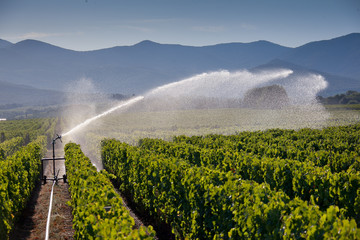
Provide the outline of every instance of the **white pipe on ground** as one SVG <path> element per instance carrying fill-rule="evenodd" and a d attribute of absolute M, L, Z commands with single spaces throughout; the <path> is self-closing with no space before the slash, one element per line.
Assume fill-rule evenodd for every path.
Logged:
<path fill-rule="evenodd" d="M 54 179 L 51 192 L 49 207 L 48 218 L 47 217 L 46 231 L 45 240 L 48 240 L 49 238 L 49 231 L 50 225 L 51 213 L 52 209 L 53 193 L 54 186 L 56 182 Z"/>

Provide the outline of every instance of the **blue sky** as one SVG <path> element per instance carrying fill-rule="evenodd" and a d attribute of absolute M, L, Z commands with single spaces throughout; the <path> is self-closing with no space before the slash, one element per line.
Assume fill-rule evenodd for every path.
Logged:
<path fill-rule="evenodd" d="M 311 41 L 329 39 L 355 32 L 360 32 L 360 0 L 228 0 L 0 0 L 0 38 L 15 43 L 25 39 L 35 39 L 66 48 L 76 50 L 89 50 L 128 45 L 132 45 L 144 40 L 151 40 L 156 42 L 197 46 L 211 45 L 220 43 L 237 42 L 250 42 L 260 40 L 267 40 L 287 47 L 296 47 Z"/>

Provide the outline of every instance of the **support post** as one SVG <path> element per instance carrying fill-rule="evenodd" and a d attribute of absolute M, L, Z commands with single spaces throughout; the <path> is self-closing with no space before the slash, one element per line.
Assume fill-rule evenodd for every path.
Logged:
<path fill-rule="evenodd" d="M 56 137 L 53 141 L 52 145 L 53 147 L 53 175 L 55 179 L 55 142 L 57 138 Z"/>
<path fill-rule="evenodd" d="M 57 137 L 53 139 L 52 146 L 53 144 L 53 173 L 54 179 L 56 179 L 55 166 L 55 143 L 58 138 L 62 143 L 61 139 L 61 135 L 60 137 L 57 133 Z"/>

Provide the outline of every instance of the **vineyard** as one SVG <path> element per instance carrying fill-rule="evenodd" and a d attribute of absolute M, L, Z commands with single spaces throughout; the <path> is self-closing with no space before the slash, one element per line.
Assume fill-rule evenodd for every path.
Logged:
<path fill-rule="evenodd" d="M 172 142 L 155 139 L 142 139 L 136 147 L 111 139 L 103 140 L 101 154 L 104 165 L 108 172 L 115 175 L 120 190 L 132 197 L 142 211 L 146 211 L 158 221 L 164 221 L 171 225 L 172 229 L 178 239 L 241 239 L 245 238 L 298 239 L 360 239 L 360 231 L 359 227 L 360 199 L 359 146 L 360 124 L 342 127 L 331 127 L 321 130 L 303 129 L 298 131 L 278 129 L 254 132 L 243 132 L 230 136 L 212 135 L 188 137 L 184 136 L 174 137 Z"/>
<path fill-rule="evenodd" d="M 0 127 L 0 143 L 5 142 L 3 141 L 9 140 L 15 137 L 22 137 L 24 140 L 24 145 L 34 140 L 41 135 L 45 135 L 47 138 L 47 143 L 49 143 L 53 137 L 58 123 L 58 118 L 41 118 L 39 119 L 14 120 L 9 121 L 5 121 L 1 122 Z"/>
<path fill-rule="evenodd" d="M 39 180 L 40 176 L 40 160 L 46 152 L 46 147 L 48 143 L 48 138 L 54 134 L 57 121 L 56 119 L 33 119 L 31 120 L 18 120 L 1 122 L 0 127 L 1 140 L 0 143 L 0 197 L 0 239 L 6 239 L 11 231 L 14 225 L 19 219 L 21 213 L 32 194 L 36 184 Z"/>
<path fill-rule="evenodd" d="M 1 210 L 0 221 L 0 235 L 3 240 L 10 232 L 15 221 L 18 219 L 19 215 L 24 208 L 39 178 L 40 172 L 40 160 L 44 152 L 46 144 L 46 137 L 41 136 L 12 155 L 5 160 L 0 160 L 0 190 L 1 194 L 0 201 Z"/>
<path fill-rule="evenodd" d="M 104 129 L 94 127 L 87 134 L 88 142 L 94 143 L 87 150 L 100 152 L 104 170 L 98 171 L 94 164 L 83 152 L 80 144 L 70 143 L 65 145 L 66 171 L 71 199 L 67 204 L 72 208 L 74 239 L 153 239 L 160 236 L 161 226 L 169 227 L 174 239 L 360 239 L 360 125 L 357 120 L 358 116 L 349 111 L 351 125 L 342 125 L 347 117 L 341 114 L 330 118 L 330 127 L 287 129 L 271 128 L 264 130 L 239 131 L 235 134 L 221 134 L 216 132 L 222 129 L 234 132 L 232 120 L 222 121 L 223 115 L 235 110 L 191 111 L 182 118 L 193 118 L 197 123 L 185 120 L 177 126 L 163 124 L 160 117 L 152 123 L 164 126 L 159 129 L 148 126 L 139 131 L 137 126 L 144 126 L 145 117 L 132 122 L 128 117 L 139 113 L 123 113 L 122 123 L 127 129 L 126 141 L 112 138 L 104 138 Z M 0 125 L 0 133 L 2 137 L 0 144 L 0 220 L 0 239 L 8 239 L 40 179 L 40 159 L 44 156 L 47 147 L 63 120 L 52 119 L 4 121 Z M 122 198 L 132 201 L 134 210 L 141 216 L 146 216 L 151 225 L 136 225 Z M 196 132 L 215 128 L 215 133 L 205 135 L 197 134 L 175 134 L 169 139 L 170 134 L 188 129 Z M 217 115 L 209 125 L 197 125 L 210 114 Z M 105 129 L 112 125 L 111 121 L 106 123 L 95 123 L 97 127 L 102 124 Z M 145 138 L 152 131 L 159 138 Z M 116 122 L 120 118 L 113 116 L 107 119 Z M 143 133 L 144 137 L 134 143 Z M 150 112 L 141 115 L 151 116 Z"/>
<path fill-rule="evenodd" d="M 123 207 L 122 200 L 115 191 L 109 179 L 110 175 L 105 172 L 98 172 L 88 159 L 82 152 L 79 145 L 72 143 L 65 145 L 65 151 L 66 163 L 66 167 L 70 186 L 71 200 L 71 206 L 73 210 L 74 219 L 75 239 L 153 239 L 155 234 L 151 227 L 147 229 L 143 227 L 134 230 L 134 221 L 130 216 L 128 211 Z"/>

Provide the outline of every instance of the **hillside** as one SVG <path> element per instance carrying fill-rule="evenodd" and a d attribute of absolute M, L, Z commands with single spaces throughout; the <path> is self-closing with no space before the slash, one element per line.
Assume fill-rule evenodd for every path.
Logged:
<path fill-rule="evenodd" d="M 14 104 L 27 106 L 32 105 L 47 105 L 56 104 L 63 101 L 64 97 L 64 94 L 58 91 L 52 90 L 47 90 L 39 89 L 29 86 L 24 85 L 20 85 L 4 82 L 0 82 L 0 107 L 5 106 L 10 104 Z"/>
<path fill-rule="evenodd" d="M 161 44 L 146 40 L 131 46 L 122 46 L 92 51 L 81 52 L 65 49 L 42 42 L 33 40 L 26 40 L 13 44 L 4 40 L 0 40 L 0 82 L 10 82 L 16 84 L 26 85 L 41 89 L 48 89 L 62 91 L 71 83 L 83 77 L 90 78 L 99 90 L 110 93 L 134 94 L 140 94 L 152 88 L 188 77 L 195 74 L 223 69 L 233 71 L 243 69 L 250 69 L 265 65 L 283 67 L 292 65 L 297 66 L 304 71 L 313 71 L 324 75 L 330 83 L 329 95 L 353 89 L 359 89 L 360 75 L 360 48 L 360 33 L 356 33 L 334 39 L 316 42 L 312 42 L 296 48 L 289 48 L 266 41 L 260 41 L 248 43 L 229 43 L 200 47 L 187 46 L 172 44 Z M 274 64 L 275 59 L 283 61 Z"/>
<path fill-rule="evenodd" d="M 157 43 L 149 41 L 144 41 L 132 46 L 125 46 L 86 52 L 78 52 L 64 49 L 34 40 L 26 40 L 0 50 L 0 81 L 6 81 L 20 84 L 24 84 L 40 88 L 53 89 L 64 89 L 64 85 L 83 77 L 91 78 L 100 89 L 109 92 L 113 91 L 123 93 L 141 93 L 159 85 L 179 80 L 192 75 L 204 72 L 225 69 L 233 70 L 247 68 L 266 62 L 288 49 L 268 42 L 258 42 L 245 44 L 241 43 L 222 44 L 213 46 L 201 47 L 196 47 Z"/>
<path fill-rule="evenodd" d="M 312 42 L 296 48 L 282 56 L 281 59 L 289 62 L 320 71 L 329 73 L 335 75 L 345 76 L 351 78 L 355 78 L 359 80 L 360 76 L 360 33 L 354 33 L 348 35 L 328 40 Z"/>
<path fill-rule="evenodd" d="M 0 48 L 4 48 L 9 47 L 13 44 L 11 42 L 0 39 Z"/>

